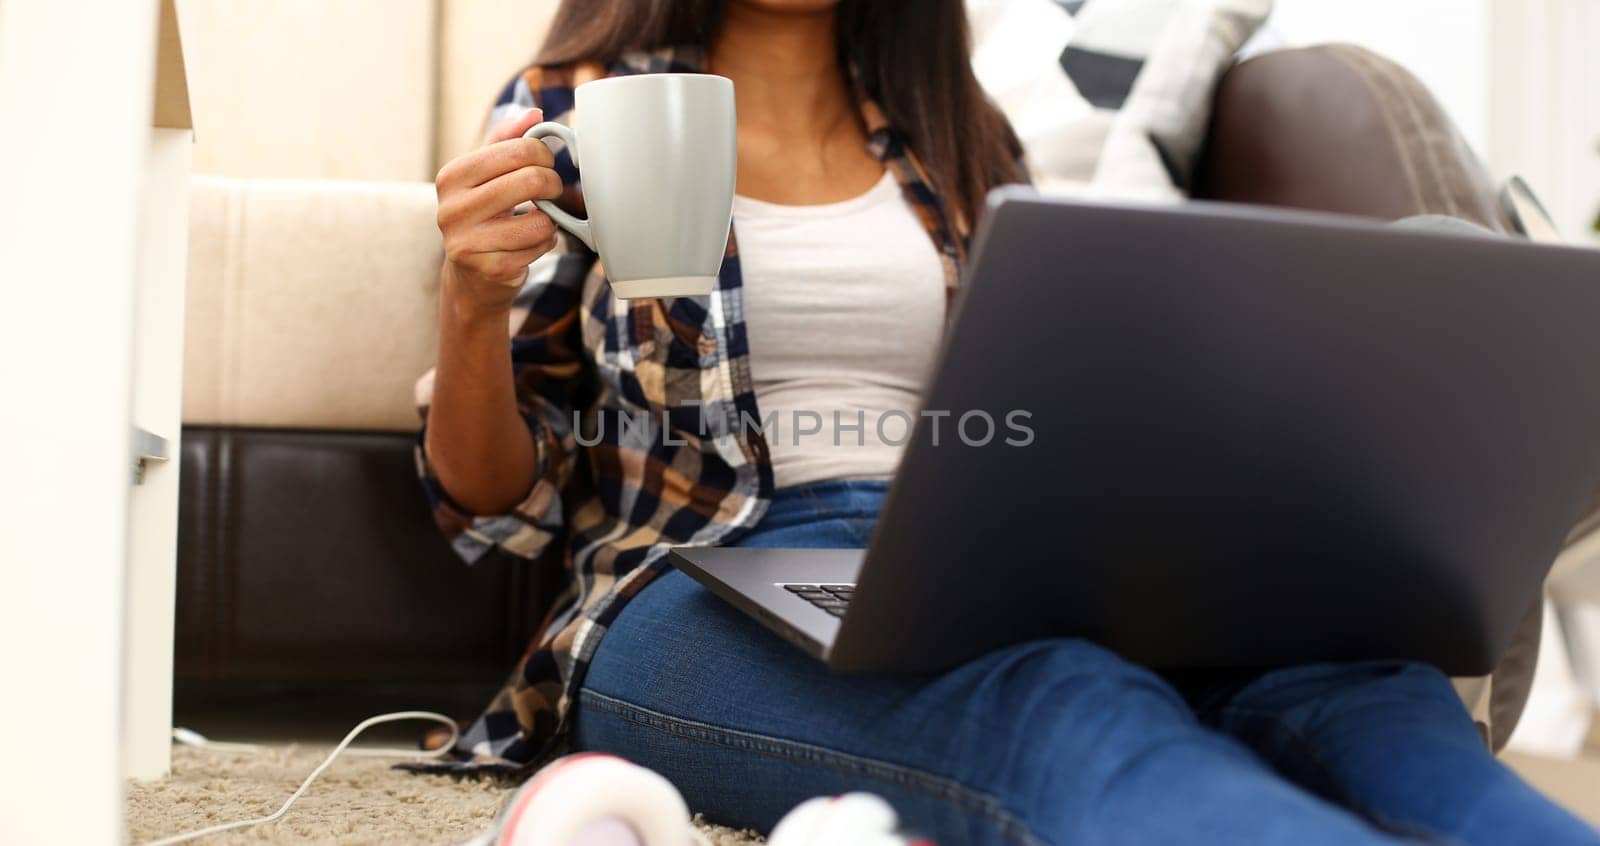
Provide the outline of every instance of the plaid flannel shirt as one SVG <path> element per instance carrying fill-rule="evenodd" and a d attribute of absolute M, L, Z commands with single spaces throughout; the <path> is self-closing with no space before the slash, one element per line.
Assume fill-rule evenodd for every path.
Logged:
<path fill-rule="evenodd" d="M 519 407 L 536 445 L 538 475 L 528 496 L 507 515 L 473 514 L 452 501 L 431 470 L 421 436 L 416 451 L 418 470 L 435 518 L 461 556 L 471 563 L 493 549 L 530 562 L 550 551 L 560 553 L 568 582 L 506 686 L 458 742 L 459 768 L 511 768 L 538 762 L 562 733 L 572 698 L 604 633 L 630 598 L 669 567 L 666 552 L 671 545 L 714 545 L 730 542 L 762 519 L 774 490 L 767 444 L 742 421 L 761 421 L 752 384 L 736 237 L 730 234 L 717 288 L 710 296 L 623 301 L 614 297 L 597 257 L 574 238 L 563 234 L 561 250 L 535 264 L 514 311 L 511 351 Z M 497 100 L 489 125 L 537 106 L 552 121 L 572 122 L 575 86 L 606 75 L 700 71 L 704 53 L 681 48 L 625 56 L 611 66 L 530 67 L 511 81 Z M 871 99 L 858 90 L 856 99 L 869 136 L 869 149 L 896 177 L 943 259 L 947 290 L 953 293 L 969 234 L 959 215 L 948 215 L 922 168 Z M 582 211 L 581 174 L 563 150 L 554 161 L 567 190 L 560 203 L 578 213 Z M 418 398 L 425 421 L 432 374 L 419 381 Z"/>

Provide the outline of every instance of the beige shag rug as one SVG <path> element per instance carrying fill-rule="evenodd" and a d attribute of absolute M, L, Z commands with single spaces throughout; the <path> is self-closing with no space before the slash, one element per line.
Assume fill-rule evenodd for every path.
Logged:
<path fill-rule="evenodd" d="M 455 844 L 478 834 L 490 824 L 513 789 L 508 784 L 487 780 L 460 780 L 442 776 L 415 775 L 390 769 L 394 759 L 344 756 L 325 772 L 279 821 L 211 836 L 197 842 L 211 846 L 246 843 L 389 844 Z M 330 750 L 326 747 L 290 745 L 237 753 L 174 747 L 172 775 L 162 780 L 128 783 L 126 814 L 130 843 L 138 844 L 224 822 L 269 814 L 276 810 Z M 699 826 L 714 846 L 747 846 L 761 842 L 752 834 L 709 825 Z"/>

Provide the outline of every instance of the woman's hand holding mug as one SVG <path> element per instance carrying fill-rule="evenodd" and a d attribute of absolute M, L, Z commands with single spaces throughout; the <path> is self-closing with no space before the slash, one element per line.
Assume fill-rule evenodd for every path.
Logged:
<path fill-rule="evenodd" d="M 723 76 L 668 73 L 616 77 L 587 82 L 575 90 L 575 112 L 584 117 L 581 131 L 543 120 L 537 109 L 495 127 L 487 146 L 449 162 L 437 175 L 438 219 L 447 257 L 442 291 L 454 304 L 505 310 L 521 288 L 527 265 L 554 247 L 557 224 L 598 255 L 613 292 L 618 298 L 704 296 L 715 288 L 728 241 L 735 187 L 737 150 L 733 84 Z M 550 203 L 564 192 L 561 178 L 552 168 L 554 157 L 542 138 L 558 137 L 571 163 L 582 172 L 587 219 L 578 218 Z M 515 216 L 512 209 L 532 199 L 538 210 Z"/>
<path fill-rule="evenodd" d="M 457 308 L 466 307 L 490 313 L 508 310 L 524 281 L 528 265 L 555 247 L 558 228 L 547 214 L 538 210 L 516 216 L 512 209 L 526 201 L 556 199 L 564 190 L 549 147 L 538 139 L 521 137 L 527 130 L 542 120 L 543 114 L 535 108 L 521 116 L 496 125 L 485 145 L 450 161 L 437 173 L 438 226 L 443 236 L 446 259 L 441 283 Z"/>

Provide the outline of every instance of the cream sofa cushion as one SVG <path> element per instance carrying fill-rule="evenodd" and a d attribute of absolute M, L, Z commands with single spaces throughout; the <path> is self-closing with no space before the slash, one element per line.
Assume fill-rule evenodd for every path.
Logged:
<path fill-rule="evenodd" d="M 558 5 L 557 0 L 440 0 L 439 43 L 440 64 L 438 98 L 437 166 L 480 144 L 485 119 L 497 95 L 515 73 L 526 66 L 536 54 Z"/>
<path fill-rule="evenodd" d="M 434 172 L 437 0 L 179 0 L 178 8 L 196 131 L 194 172 L 239 176 L 397 180 L 431 180 Z"/>
<path fill-rule="evenodd" d="M 433 366 L 436 349 L 437 280 L 443 252 L 435 222 L 435 195 L 431 183 L 260 180 L 196 177 L 192 192 L 183 420 L 186 424 L 403 431 L 418 428 L 411 392 L 417 375 Z"/>

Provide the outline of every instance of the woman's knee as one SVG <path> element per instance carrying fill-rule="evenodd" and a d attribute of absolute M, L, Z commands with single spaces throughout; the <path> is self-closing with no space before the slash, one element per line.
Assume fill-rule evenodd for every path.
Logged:
<path fill-rule="evenodd" d="M 988 715 L 961 721 L 958 759 L 978 762 L 978 768 L 964 767 L 971 784 L 993 792 L 1004 809 L 1022 821 L 1041 839 L 1051 842 L 1095 842 L 1102 807 L 1110 803 L 1125 809 L 1128 797 L 1146 795 L 1146 786 L 1169 773 L 1245 757 L 1242 748 L 1202 726 L 1177 691 L 1159 675 L 1085 641 L 1060 639 L 1034 642 L 1001 650 L 957 672 L 976 670 L 971 702 Z"/>
<path fill-rule="evenodd" d="M 1039 700 L 1052 703 L 1058 708 L 1078 707 L 1097 710 L 1111 703 L 1126 705 L 1139 703 L 1178 715 L 1187 715 L 1187 706 L 1174 688 L 1151 670 L 1128 661 L 1103 647 L 1078 639 L 1047 639 L 1008 647 L 978 661 L 981 676 L 976 690 L 995 699 L 1000 711 L 1018 707 L 1033 713 Z"/>
<path fill-rule="evenodd" d="M 1323 708 L 1336 701 L 1350 707 L 1402 702 L 1422 704 L 1460 706 L 1460 701 L 1449 679 L 1437 668 L 1421 663 L 1393 661 L 1370 661 L 1311 665 L 1269 672 L 1243 688 L 1233 699 L 1234 707 L 1249 710 L 1286 711 L 1301 708 Z"/>
<path fill-rule="evenodd" d="M 1481 744 L 1480 733 L 1448 678 L 1435 667 L 1411 662 L 1366 662 L 1307 666 L 1269 673 L 1241 690 L 1222 711 L 1221 727 L 1253 745 L 1287 742 L 1286 738 L 1297 738 L 1296 743 L 1316 743 L 1324 735 L 1348 737 L 1368 734 L 1421 733 L 1440 741 L 1467 746 Z"/>
<path fill-rule="evenodd" d="M 1129 759 L 1173 740 L 1190 741 L 1203 731 L 1178 692 L 1155 674 L 1085 641 L 1056 639 L 1010 647 L 973 662 L 940 681 L 964 688 L 965 713 L 955 722 L 962 759 L 1001 762 L 1008 772 L 1026 782 L 1036 778 L 1055 779 L 1066 769 L 1087 786 L 1097 780 L 1095 773 L 1115 771 Z M 996 783 L 1010 780 L 1003 774 L 991 773 Z"/>

